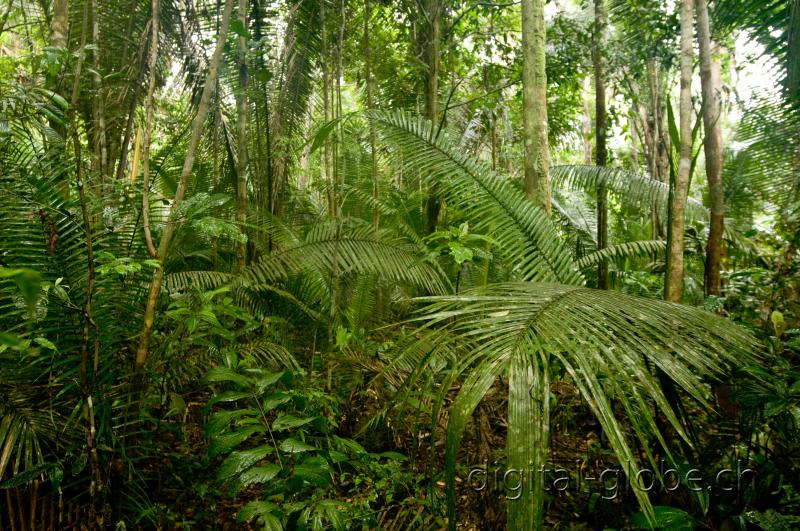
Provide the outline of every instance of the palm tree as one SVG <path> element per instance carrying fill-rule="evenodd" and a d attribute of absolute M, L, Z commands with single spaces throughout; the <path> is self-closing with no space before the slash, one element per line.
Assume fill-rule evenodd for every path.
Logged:
<path fill-rule="evenodd" d="M 703 379 L 723 376 L 729 368 L 751 358 L 756 346 L 747 333 L 721 318 L 694 308 L 583 288 L 583 279 L 561 243 L 549 218 L 539 209 L 531 208 L 523 193 L 490 169 L 486 163 L 462 154 L 446 136 L 432 137 L 432 124 L 400 113 L 370 113 L 385 141 L 398 148 L 391 153 L 413 152 L 418 156 L 396 161 L 442 182 L 446 199 L 464 211 L 471 224 L 494 235 L 508 268 L 509 282 L 484 286 L 456 295 L 421 298 L 421 313 L 415 320 L 424 323 L 392 363 L 415 368 L 403 387 L 407 389 L 438 360 L 445 359 L 449 366 L 434 409 L 442 407 L 449 384 L 463 376 L 461 387 L 448 412 L 445 464 L 451 527 L 455 527 L 455 474 L 457 449 L 471 415 L 483 397 L 502 377 L 508 380 L 508 421 L 507 454 L 509 470 L 537 470 L 546 464 L 549 435 L 549 384 L 555 364 L 564 368 L 600 422 L 619 461 L 633 464 L 633 475 L 640 469 L 632 445 L 637 440 L 655 468 L 653 453 L 648 449 L 648 436 L 654 436 L 668 453 L 669 446 L 656 426 L 654 409 L 660 411 L 685 442 L 692 444 L 652 368 L 658 368 L 670 381 L 704 406 L 709 398 Z M 530 487 L 508 505 L 508 525 L 514 529 L 542 528 L 544 476 L 533 474 Z M 620 402 L 634 435 L 627 434 L 610 403 L 611 392 Z M 653 511 L 645 492 L 635 490 L 642 509 L 653 519 Z"/>

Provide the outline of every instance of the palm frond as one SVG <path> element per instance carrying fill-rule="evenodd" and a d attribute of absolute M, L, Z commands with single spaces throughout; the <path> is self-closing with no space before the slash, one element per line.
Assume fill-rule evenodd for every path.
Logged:
<path fill-rule="evenodd" d="M 523 280 L 548 281 L 579 285 L 583 281 L 579 272 L 573 267 L 571 257 L 562 244 L 558 234 L 546 214 L 532 204 L 520 189 L 491 170 L 488 164 L 466 154 L 444 133 L 437 138 L 436 132 L 429 122 L 402 112 L 384 112 L 375 111 L 367 113 L 377 126 L 393 160 L 430 182 L 438 182 L 446 203 L 459 209 L 479 233 L 490 234 L 497 239 L 499 251 L 512 267 L 515 275 Z"/>
<path fill-rule="evenodd" d="M 651 369 L 655 366 L 700 404 L 706 404 L 709 394 L 703 379 L 722 376 L 731 367 L 754 359 L 758 348 L 754 339 L 737 325 L 699 309 L 611 292 L 564 285 L 523 282 L 488 286 L 456 296 L 420 298 L 420 302 L 430 303 L 417 320 L 424 323 L 418 333 L 426 345 L 463 351 L 464 355 L 455 359 L 453 373 L 467 376 L 450 409 L 445 456 L 449 500 L 453 511 L 456 451 L 471 413 L 499 376 L 510 374 L 509 405 L 509 458 L 528 471 L 530 458 L 541 460 L 533 463 L 534 471 L 546 463 L 540 462 L 547 454 L 547 382 L 550 360 L 557 360 L 567 371 L 603 427 L 620 462 L 630 462 L 632 475 L 640 469 L 631 444 L 638 441 L 652 460 L 647 439 L 654 436 L 668 452 L 669 448 L 656 426 L 654 407 L 661 411 L 673 427 L 688 443 L 688 438 Z M 523 496 L 509 503 L 509 519 L 530 523 L 541 515 L 543 497 Z M 621 403 L 633 432 L 633 439 L 613 411 L 609 399 L 612 395 Z M 402 364 L 407 355 L 412 362 L 427 362 L 420 352 L 431 352 L 431 346 L 421 350 L 411 346 L 394 363 Z M 642 508 L 652 515 L 648 497 L 641 491 L 637 497 Z M 410 376 L 405 385 L 414 385 Z"/>
<path fill-rule="evenodd" d="M 430 293 L 444 293 L 450 290 L 445 278 L 433 264 L 425 262 L 419 248 L 404 239 L 393 236 L 385 230 L 376 232 L 370 225 L 343 226 L 336 222 L 319 224 L 310 231 L 303 242 L 287 248 L 277 250 L 248 267 L 244 273 L 245 281 L 260 284 L 286 278 L 289 272 L 298 272 L 314 269 L 324 273 L 327 278 L 336 270 L 339 275 L 356 274 L 375 274 L 387 279 L 416 286 Z"/>
<path fill-rule="evenodd" d="M 666 249 L 666 242 L 662 240 L 641 240 L 612 245 L 603 249 L 592 252 L 576 260 L 576 266 L 582 269 L 595 266 L 602 260 L 612 260 L 637 256 L 658 255 L 663 256 Z"/>
<path fill-rule="evenodd" d="M 653 179 L 648 176 L 620 168 L 583 165 L 560 165 L 551 167 L 550 173 L 553 187 L 564 187 L 594 192 L 601 183 L 611 192 L 621 197 L 624 201 L 642 208 L 650 208 L 665 216 L 669 195 L 669 185 Z M 699 200 L 688 198 L 686 211 L 689 219 L 703 220 L 708 217 L 707 210 Z"/>

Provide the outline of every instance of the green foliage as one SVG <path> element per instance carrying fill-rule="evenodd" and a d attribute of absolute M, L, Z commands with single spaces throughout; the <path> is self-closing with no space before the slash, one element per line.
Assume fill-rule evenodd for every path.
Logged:
<path fill-rule="evenodd" d="M 370 524 L 381 505 L 391 503 L 404 486 L 401 464 L 405 457 L 398 454 L 371 454 L 355 441 L 335 435 L 340 405 L 337 399 L 307 384 L 307 377 L 301 373 L 273 372 L 251 367 L 229 354 L 224 365 L 212 368 L 204 378 L 217 391 L 206 407 L 211 411 L 206 430 L 209 440 L 209 457 L 220 462 L 216 479 L 226 486 L 231 496 L 256 485 L 262 486 L 260 498 L 249 502 L 239 511 L 238 522 L 257 521 L 267 529 L 282 529 L 297 526 L 313 529 L 333 528 L 341 529 Z M 346 495 L 353 501 L 342 501 Z"/>
<path fill-rule="evenodd" d="M 500 376 L 509 376 L 509 438 L 507 443 L 509 468 L 525 469 L 529 462 L 544 462 L 549 442 L 547 419 L 550 413 L 547 390 L 553 364 L 564 368 L 599 421 L 619 462 L 632 463 L 634 473 L 639 469 L 638 460 L 631 448 L 631 439 L 640 441 L 652 466 L 656 462 L 647 447 L 648 436 L 655 437 L 668 452 L 669 447 L 656 426 L 654 415 L 648 404 L 652 400 L 679 435 L 689 442 L 683 425 L 664 394 L 659 380 L 650 369 L 655 366 L 700 404 L 707 404 L 708 394 L 701 377 L 718 377 L 751 356 L 756 343 L 746 332 L 702 310 L 608 292 L 568 286 L 531 283 L 493 285 L 451 297 L 423 299 L 430 304 L 418 320 L 425 322 L 414 340 L 393 363 L 411 362 L 419 367 L 405 383 L 409 386 L 433 360 L 429 355 L 416 360 L 420 342 L 442 355 L 451 349 L 471 353 L 452 360 L 447 379 L 463 375 L 464 382 L 449 411 L 445 458 L 450 516 L 455 517 L 455 470 L 457 450 L 474 409 Z M 541 517 L 543 499 L 540 495 L 543 479 L 539 477 L 533 488 L 509 505 L 509 518 L 517 518 L 528 526 Z M 634 434 L 627 436 L 609 403 L 612 396 L 622 404 Z M 637 498 L 647 516 L 654 516 L 647 496 L 637 489 Z M 611 388 L 601 385 L 600 377 L 605 377 Z"/>

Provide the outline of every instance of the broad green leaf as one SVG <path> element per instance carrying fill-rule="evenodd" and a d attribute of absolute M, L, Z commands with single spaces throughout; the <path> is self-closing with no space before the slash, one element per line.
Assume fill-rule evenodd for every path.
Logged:
<path fill-rule="evenodd" d="M 212 437 L 209 444 L 209 456 L 213 458 L 221 455 L 226 454 L 240 445 L 254 434 L 267 432 L 266 428 L 260 425 L 239 427 L 234 432 L 219 434 Z"/>
<path fill-rule="evenodd" d="M 248 450 L 232 452 L 223 462 L 218 471 L 217 476 L 219 480 L 227 480 L 232 478 L 254 465 L 274 451 L 272 447 L 266 445 L 262 445 Z"/>
<path fill-rule="evenodd" d="M 208 371 L 205 378 L 206 382 L 229 382 L 234 383 L 241 387 L 249 387 L 254 383 L 247 377 L 238 373 L 231 369 L 226 367 L 214 367 Z"/>
<path fill-rule="evenodd" d="M 274 421 L 271 428 L 276 431 L 280 431 L 288 429 L 295 428 L 305 425 L 313 421 L 319 417 L 297 417 L 293 415 L 284 413 L 280 413 Z"/>
<path fill-rule="evenodd" d="M 283 452 L 290 453 L 300 453 L 308 451 L 312 451 L 317 450 L 317 448 L 301 440 L 292 437 L 286 439 L 281 443 L 280 448 Z"/>

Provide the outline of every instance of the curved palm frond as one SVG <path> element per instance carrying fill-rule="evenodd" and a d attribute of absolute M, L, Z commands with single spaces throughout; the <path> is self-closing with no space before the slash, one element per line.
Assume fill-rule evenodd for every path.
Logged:
<path fill-rule="evenodd" d="M 560 186 L 594 192 L 599 185 L 603 184 L 613 193 L 618 195 L 626 201 L 644 208 L 651 208 L 665 216 L 669 197 L 669 185 L 651 178 L 645 175 L 620 168 L 585 165 L 559 165 L 551 167 L 550 175 L 554 188 Z M 689 219 L 703 220 L 708 217 L 708 212 L 701 202 L 688 197 L 686 212 Z"/>
<path fill-rule="evenodd" d="M 335 271 L 338 275 L 353 274 L 375 274 L 394 281 L 418 286 L 430 293 L 445 294 L 449 289 L 445 276 L 432 264 L 424 261 L 424 256 L 418 247 L 401 238 L 395 237 L 385 230 L 377 231 L 369 225 L 348 226 L 332 222 L 319 224 L 308 233 L 303 241 L 293 246 L 277 250 L 248 267 L 243 274 L 245 281 L 258 284 L 286 278 L 290 272 L 294 273 L 312 269 L 324 272 L 327 278 Z"/>
<path fill-rule="evenodd" d="M 389 148 L 389 156 L 412 174 L 419 174 L 430 182 L 437 181 L 447 203 L 460 209 L 478 233 L 490 234 L 497 239 L 499 251 L 512 266 L 516 275 L 523 280 L 558 282 L 568 284 L 581 284 L 583 280 L 580 274 L 573 266 L 571 257 L 562 244 L 558 234 L 546 214 L 534 206 L 517 187 L 491 170 L 488 164 L 463 152 L 456 141 L 452 141 L 445 132 L 436 138 L 436 131 L 428 121 L 402 112 L 369 111 L 368 116 L 376 125 Z"/>
<path fill-rule="evenodd" d="M 432 350 L 455 349 L 465 354 L 454 361 L 453 374 L 466 376 L 458 395 L 449 410 L 445 456 L 450 512 L 454 518 L 455 459 L 463 432 L 477 404 L 501 375 L 509 376 L 509 404 L 508 467 L 518 470 L 539 470 L 548 451 L 549 366 L 556 362 L 564 367 L 599 420 L 619 461 L 632 463 L 632 475 L 640 469 L 631 443 L 640 443 L 654 466 L 647 439 L 653 436 L 669 451 L 655 423 L 655 406 L 685 440 L 690 441 L 651 369 L 656 367 L 700 404 L 706 404 L 709 394 L 703 378 L 721 376 L 731 367 L 757 358 L 757 343 L 741 328 L 717 316 L 695 308 L 605 291 L 564 285 L 520 282 L 492 285 L 456 296 L 422 298 L 420 302 L 430 303 L 416 320 L 424 323 L 418 333 L 427 346 L 421 349 L 412 344 L 394 363 L 424 363 Z M 526 488 L 518 500 L 509 502 L 509 518 L 523 523 L 521 528 L 532 528 L 535 520 L 541 517 L 543 476 L 534 476 L 533 490 Z M 633 435 L 629 434 L 609 402 L 612 394 L 622 406 Z M 645 493 L 637 492 L 638 502 L 650 516 L 653 510 Z M 414 372 L 405 385 L 413 385 Z"/>
<path fill-rule="evenodd" d="M 666 250 L 666 242 L 662 240 L 639 240 L 609 246 L 603 249 L 592 252 L 576 260 L 576 266 L 582 269 L 597 265 L 602 260 L 611 260 L 636 256 L 643 256 L 656 254 L 663 255 Z"/>

